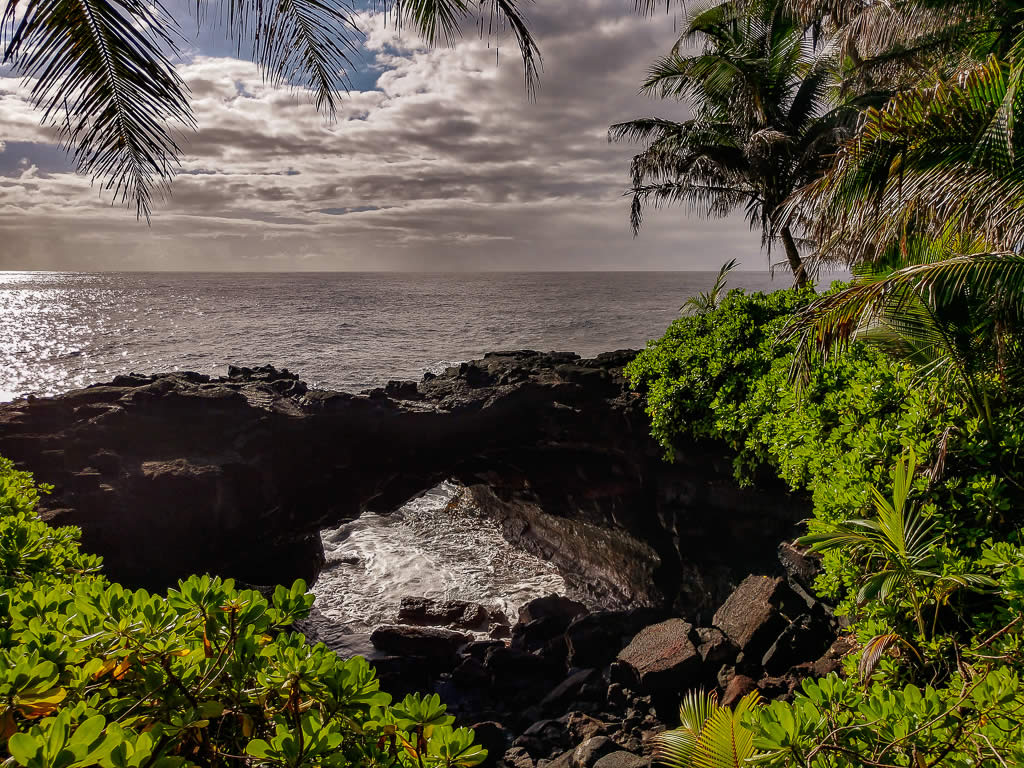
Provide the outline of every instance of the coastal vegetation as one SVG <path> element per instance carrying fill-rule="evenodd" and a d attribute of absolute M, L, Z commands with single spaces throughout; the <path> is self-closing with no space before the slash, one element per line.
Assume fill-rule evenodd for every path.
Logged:
<path fill-rule="evenodd" d="M 697 96 L 693 119 L 683 123 L 648 119 L 612 127 L 611 137 L 646 141 L 631 170 L 634 226 L 642 203 L 684 203 L 707 216 L 726 212 L 725 200 L 738 199 L 737 161 L 766 146 L 782 146 L 783 170 L 804 168 L 797 120 L 772 125 L 763 106 L 792 103 L 765 99 L 766 67 L 777 60 L 766 43 L 788 27 L 803 50 L 773 94 L 797 92 L 821 76 L 815 119 L 846 109 L 817 165 L 779 200 L 751 191 L 748 216 L 769 246 L 787 230 L 799 233 L 802 249 L 795 289 L 767 295 L 732 292 L 724 300 L 676 321 L 628 367 L 632 382 L 645 396 L 654 434 L 670 458 L 684 440 L 723 440 L 733 448 L 740 483 L 773 475 L 814 500 L 813 516 L 800 543 L 822 556 L 817 586 L 858 643 L 842 674 L 806 682 L 794 701 L 752 707 L 744 718 L 760 763 L 783 766 L 1009 766 L 1024 762 L 1024 693 L 1020 679 L 1024 636 L 1021 432 L 1022 215 L 1024 195 L 1018 124 L 1024 105 L 1020 88 L 1024 50 L 1019 9 L 1001 4 L 771 2 L 726 2 L 692 11 L 679 44 L 703 32 L 699 53 L 681 56 L 678 49 L 652 67 L 647 87 L 664 80 L 670 64 L 679 87 L 653 90 L 666 98 Z M 853 281 L 818 295 L 800 277 L 835 265 L 853 270 Z M 738 129 L 746 115 L 758 116 L 745 132 Z M 708 18 L 725 23 L 708 36 Z M 755 30 L 756 45 L 737 46 Z M 709 110 L 708 89 L 721 89 Z"/>
<path fill-rule="evenodd" d="M 986 413 L 974 410 L 971 390 L 954 379 L 924 374 L 914 362 L 861 339 L 844 352 L 806 369 L 803 381 L 792 376 L 800 350 L 797 329 L 808 308 L 847 289 L 838 286 L 821 300 L 808 288 L 753 295 L 733 290 L 717 309 L 678 319 L 627 368 L 634 385 L 645 393 L 653 431 L 669 456 L 688 438 L 723 440 L 734 449 L 737 481 L 750 484 L 767 472 L 813 498 L 814 516 L 800 542 L 823 555 L 816 590 L 832 602 L 859 648 L 846 659 L 845 676 L 805 681 L 796 701 L 752 708 L 744 723 L 753 731 L 760 761 L 773 765 L 1012 765 L 1024 758 L 1024 694 L 1018 673 L 1024 660 L 1024 553 L 1020 513 L 1024 483 L 1017 456 L 1024 435 L 1020 391 L 1002 389 L 995 368 L 985 375 L 1002 397 L 989 399 Z"/>
<path fill-rule="evenodd" d="M 467 728 L 457 728 L 437 696 L 410 695 L 395 703 L 380 687 L 373 670 L 362 656 L 343 660 L 320 644 L 310 644 L 291 625 L 307 615 L 314 599 L 300 580 L 288 588 L 277 586 L 270 597 L 219 578 L 191 576 L 163 595 L 127 589 L 102 577 L 100 558 L 81 552 L 76 527 L 51 528 L 35 513 L 39 495 L 48 491 L 4 459 L 0 461 L 0 738 L 5 742 L 8 762 L 30 768 L 170 768 L 187 765 L 212 766 L 231 762 L 290 768 L 355 765 L 418 768 L 472 768 L 488 756 Z"/>

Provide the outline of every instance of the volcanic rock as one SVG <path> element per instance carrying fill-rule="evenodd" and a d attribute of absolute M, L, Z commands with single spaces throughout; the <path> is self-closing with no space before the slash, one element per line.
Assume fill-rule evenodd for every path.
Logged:
<path fill-rule="evenodd" d="M 401 625 L 382 625 L 371 632 L 370 639 L 374 647 L 383 651 L 409 657 L 425 658 L 441 661 L 454 661 L 458 649 L 468 643 L 473 638 L 466 634 L 449 630 L 431 627 L 420 627 Z"/>
<path fill-rule="evenodd" d="M 789 622 L 779 609 L 784 600 L 795 598 L 782 578 L 750 575 L 736 589 L 714 615 L 713 623 L 724 633 L 747 658 L 763 654 Z"/>
<path fill-rule="evenodd" d="M 319 530 L 352 520 L 366 509 L 385 514 L 448 478 L 464 485 L 513 543 L 552 561 L 572 586 L 605 607 L 665 604 L 681 615 L 700 616 L 722 602 L 732 585 L 753 569 L 772 567 L 774 549 L 810 511 L 806 501 L 793 498 L 779 482 L 766 481 L 756 488 L 740 488 L 733 479 L 730 451 L 724 445 L 681 441 L 672 464 L 651 436 L 643 399 L 631 390 L 621 371 L 635 353 L 618 351 L 585 361 L 570 353 L 498 352 L 412 384 L 407 382 L 360 394 L 308 389 L 294 374 L 269 367 L 231 367 L 226 378 L 187 373 L 118 376 L 113 382 L 56 396 L 0 404 L 0 452 L 55 489 L 40 502 L 41 512 L 51 523 L 79 525 L 85 549 L 104 556 L 107 576 L 126 585 L 162 590 L 188 574 L 206 572 L 256 584 L 289 583 L 299 576 L 311 584 L 324 562 Z"/>
<path fill-rule="evenodd" d="M 438 601 L 423 597 L 412 597 L 406 596 L 401 599 L 398 615 L 398 622 L 402 624 L 422 626 L 444 626 L 468 630 L 486 629 L 491 616 L 485 607 L 475 603 L 457 600 Z"/>
<path fill-rule="evenodd" d="M 626 648 L 618 654 L 619 670 L 624 666 L 631 674 L 634 681 L 645 691 L 655 691 L 672 689 L 683 690 L 693 683 L 698 682 L 697 678 L 701 670 L 701 659 L 691 637 L 694 626 L 680 619 L 672 619 L 647 627 L 637 634 Z"/>

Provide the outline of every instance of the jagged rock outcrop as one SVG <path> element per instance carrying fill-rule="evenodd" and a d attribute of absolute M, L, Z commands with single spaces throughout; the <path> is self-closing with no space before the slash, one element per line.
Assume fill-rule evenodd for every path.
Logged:
<path fill-rule="evenodd" d="M 776 485 L 741 490 L 732 479 L 730 458 L 723 447 L 705 444 L 681 447 L 671 465 L 651 438 L 641 397 L 630 391 L 620 372 L 633 353 L 619 352 L 584 361 L 571 354 L 523 352 L 495 353 L 418 382 L 393 382 L 384 388 L 356 394 L 308 389 L 295 375 L 271 368 L 233 369 L 222 379 L 191 373 L 118 376 L 112 382 L 50 398 L 28 399 L 0 405 L 0 451 L 55 488 L 41 506 L 51 523 L 80 525 L 85 547 L 104 556 L 110 577 L 134 585 L 162 588 L 187 573 L 209 571 L 263 585 L 316 575 L 322 559 L 318 530 L 355 517 L 363 510 L 389 511 L 448 477 L 468 486 L 483 508 L 501 520 L 508 539 L 555 562 L 575 586 L 606 605 L 662 604 L 704 623 L 740 578 L 773 562 L 776 544 L 787 537 L 809 508 Z"/>

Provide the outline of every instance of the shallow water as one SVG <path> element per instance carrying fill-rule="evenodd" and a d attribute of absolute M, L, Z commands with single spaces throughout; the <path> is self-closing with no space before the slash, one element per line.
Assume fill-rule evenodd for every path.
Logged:
<path fill-rule="evenodd" d="M 478 512 L 454 484 L 445 483 L 388 516 L 365 513 L 357 520 L 321 534 L 328 563 L 314 589 L 320 614 L 355 631 L 395 621 L 402 596 L 469 600 L 503 612 L 514 622 L 520 605 L 531 599 L 552 593 L 566 594 L 566 583 L 551 564 L 514 548 L 503 539 L 498 525 Z"/>

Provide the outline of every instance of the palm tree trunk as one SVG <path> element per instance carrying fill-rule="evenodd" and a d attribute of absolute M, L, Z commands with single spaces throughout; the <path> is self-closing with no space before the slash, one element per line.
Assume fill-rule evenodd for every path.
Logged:
<path fill-rule="evenodd" d="M 801 288 L 807 285 L 808 281 L 808 276 L 803 262 L 800 256 L 794 239 L 788 226 L 781 228 L 780 234 L 786 253 L 789 264 L 793 273 L 796 286 Z"/>

